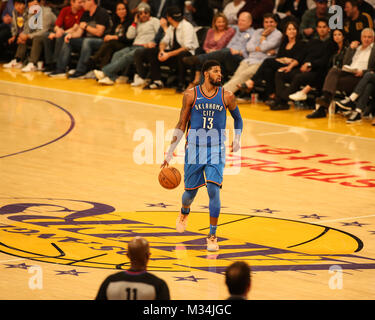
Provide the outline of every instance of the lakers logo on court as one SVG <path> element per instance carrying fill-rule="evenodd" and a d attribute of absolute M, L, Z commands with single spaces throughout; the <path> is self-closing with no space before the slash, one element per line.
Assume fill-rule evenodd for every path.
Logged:
<path fill-rule="evenodd" d="M 194 269 L 220 273 L 234 260 L 247 260 L 253 267 L 254 271 L 315 270 L 328 270 L 331 265 L 339 265 L 344 269 L 375 269 L 372 259 L 356 256 L 363 246 L 362 241 L 352 234 L 322 225 L 291 220 L 247 214 L 222 213 L 219 233 L 220 252 L 216 254 L 207 254 L 205 243 L 207 232 L 207 212 L 194 212 L 187 231 L 178 234 L 175 229 L 176 211 L 149 211 L 119 212 L 112 206 L 95 202 L 63 199 L 38 199 L 2 198 L 0 204 L 0 248 L 1 252 L 20 257 L 38 261 L 65 265 L 111 269 L 124 269 L 128 267 L 129 261 L 126 255 L 127 242 L 135 236 L 141 236 L 147 238 L 151 245 L 152 255 L 149 269 L 155 271 L 186 271 Z"/>

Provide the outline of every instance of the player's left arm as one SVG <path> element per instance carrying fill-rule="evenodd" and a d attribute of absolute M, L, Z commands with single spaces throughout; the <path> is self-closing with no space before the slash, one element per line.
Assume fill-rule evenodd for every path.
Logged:
<path fill-rule="evenodd" d="M 240 111 L 237 104 L 236 99 L 234 94 L 230 91 L 225 90 L 224 93 L 224 101 L 230 113 L 234 120 L 235 137 L 234 138 L 232 145 L 232 152 L 237 152 L 240 148 L 240 140 L 243 128 L 243 122 Z"/>

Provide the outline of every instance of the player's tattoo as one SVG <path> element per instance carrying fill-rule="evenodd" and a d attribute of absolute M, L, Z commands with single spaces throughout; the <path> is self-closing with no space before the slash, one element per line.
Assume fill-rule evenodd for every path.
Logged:
<path fill-rule="evenodd" d="M 190 108 L 189 97 L 187 93 L 186 92 L 183 96 L 182 108 L 181 109 L 180 113 L 180 117 L 176 127 L 176 129 L 181 129 L 179 130 L 185 131 L 187 122 L 188 122 L 190 115 Z"/>

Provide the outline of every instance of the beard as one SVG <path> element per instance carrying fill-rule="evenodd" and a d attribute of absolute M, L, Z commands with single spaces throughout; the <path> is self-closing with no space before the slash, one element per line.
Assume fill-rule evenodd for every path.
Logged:
<path fill-rule="evenodd" d="M 210 84 L 214 86 L 219 86 L 223 83 L 221 83 L 221 78 L 217 80 L 213 79 L 210 75 L 208 79 L 210 83 Z"/>

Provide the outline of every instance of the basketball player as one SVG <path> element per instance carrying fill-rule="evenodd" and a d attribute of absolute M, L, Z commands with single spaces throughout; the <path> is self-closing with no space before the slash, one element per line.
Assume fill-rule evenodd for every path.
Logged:
<path fill-rule="evenodd" d="M 118 272 L 106 278 L 102 284 L 97 295 L 96 300 L 170 300 L 169 289 L 165 281 L 146 271 L 147 265 L 150 255 L 149 245 L 146 239 L 140 237 L 136 237 L 129 242 L 127 255 L 129 256 L 131 266 L 129 270 Z"/>
<path fill-rule="evenodd" d="M 225 148 L 224 146 L 227 108 L 234 119 L 235 135 L 231 150 L 235 152 L 240 149 L 240 138 L 243 126 L 242 118 L 233 93 L 225 90 L 221 85 L 222 76 L 220 63 L 214 60 L 209 60 L 204 63 L 201 71 L 204 78 L 203 84 L 185 91 L 179 120 L 175 130 L 169 150 L 161 167 L 163 168 L 168 165 L 173 156 L 173 152 L 187 128 L 187 140 L 185 148 L 184 180 L 185 190 L 182 196 L 182 207 L 176 222 L 176 228 L 178 232 L 183 232 L 186 227 L 191 205 L 199 188 L 206 185 L 209 197 L 210 229 L 207 241 L 207 251 L 219 251 L 216 234 L 217 225 L 221 207 L 220 196 L 220 189 L 222 185 L 225 162 Z"/>

